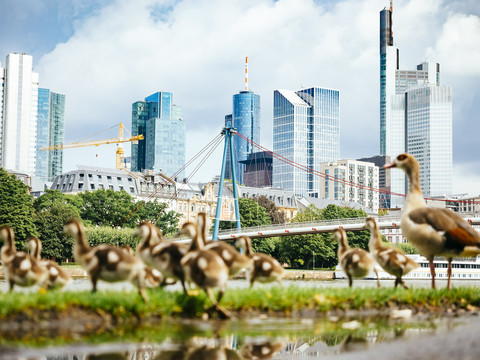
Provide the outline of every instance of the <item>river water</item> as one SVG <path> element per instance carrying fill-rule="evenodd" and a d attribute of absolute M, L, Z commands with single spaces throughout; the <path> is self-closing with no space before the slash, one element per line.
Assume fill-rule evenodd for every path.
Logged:
<path fill-rule="evenodd" d="M 406 319 L 389 319 L 367 316 L 352 318 L 273 318 L 264 316 L 226 321 L 177 320 L 167 320 L 151 325 L 132 326 L 118 331 L 112 329 L 82 337 L 64 335 L 52 340 L 48 334 L 34 338 L 27 336 L 23 339 L 0 339 L 0 359 L 146 359 L 166 360 L 195 359 L 277 359 L 316 359 L 337 358 L 347 354 L 357 354 L 377 348 L 381 344 L 399 344 L 403 341 L 418 341 L 418 339 L 439 337 L 456 329 L 461 329 L 471 323 L 472 317 L 447 318 L 411 317 L 407 314 Z M 347 280 L 322 281 L 295 281 L 283 281 L 284 286 L 291 284 L 298 286 L 333 287 L 348 287 Z M 90 282 L 84 278 L 76 278 L 64 291 L 82 291 L 91 289 Z M 99 282 L 99 290 L 117 290 L 136 291 L 129 283 L 120 283 L 112 284 Z M 406 283 L 412 287 L 430 287 L 430 282 L 426 280 L 411 280 Z M 377 286 L 374 280 L 356 280 L 353 287 L 368 287 Z M 453 286 L 480 286 L 480 281 L 453 281 Z M 231 280 L 228 287 L 247 287 L 246 280 Z M 384 280 L 381 286 L 393 286 L 393 280 Z M 7 290 L 6 283 L 3 279 L 0 283 L 1 292 Z M 477 353 L 473 349 L 474 359 L 480 357 L 480 346 Z M 179 284 L 166 289 L 180 290 Z M 446 286 L 446 282 L 438 281 L 438 287 Z M 35 289 L 19 289 L 14 291 L 35 291 Z"/>

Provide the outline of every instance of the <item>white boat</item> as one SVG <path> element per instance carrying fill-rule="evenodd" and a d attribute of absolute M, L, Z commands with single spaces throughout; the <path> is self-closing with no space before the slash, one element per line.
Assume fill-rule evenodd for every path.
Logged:
<path fill-rule="evenodd" d="M 455 258 L 452 262 L 452 280 L 480 280 L 480 256 L 470 258 Z M 420 265 L 420 266 L 401 278 L 404 279 L 417 279 L 419 280 L 432 278 L 431 277 L 428 259 L 420 255 L 406 255 Z M 439 257 L 434 260 L 436 279 L 448 279 L 447 271 L 448 263 L 445 259 Z M 377 263 L 375 269 L 378 271 L 379 279 L 395 279 L 395 277 L 383 270 Z M 334 270 L 334 279 L 346 279 L 346 276 L 339 263 Z M 368 279 L 376 279 L 376 273 L 372 272 L 364 278 Z"/>

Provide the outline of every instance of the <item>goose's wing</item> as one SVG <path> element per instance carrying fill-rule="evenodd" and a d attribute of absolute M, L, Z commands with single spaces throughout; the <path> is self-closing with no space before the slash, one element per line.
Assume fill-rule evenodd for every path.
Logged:
<path fill-rule="evenodd" d="M 409 215 L 409 217 L 415 224 L 425 224 L 429 225 L 438 232 L 443 233 L 447 240 L 446 246 L 452 248 L 463 248 L 466 246 L 475 246 L 480 247 L 480 234 L 464 220 L 458 215 L 446 209 L 424 207 L 412 211 Z"/>

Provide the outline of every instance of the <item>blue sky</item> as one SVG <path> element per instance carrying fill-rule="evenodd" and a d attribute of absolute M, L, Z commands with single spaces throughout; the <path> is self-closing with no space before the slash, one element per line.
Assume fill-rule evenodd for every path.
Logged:
<path fill-rule="evenodd" d="M 232 95 L 243 89 L 245 55 L 249 57 L 249 84 L 251 89 L 261 96 L 261 144 L 272 148 L 273 89 L 300 89 L 303 85 L 340 89 L 341 107 L 341 158 L 356 158 L 378 154 L 379 148 L 378 13 L 390 2 L 382 0 L 315 1 L 311 0 L 186 0 L 180 1 L 158 0 L 0 0 L 0 63 L 11 52 L 24 52 L 34 56 L 34 71 L 39 73 L 41 86 L 66 95 L 66 142 L 77 141 L 120 122 L 131 125 L 131 104 L 157 91 L 173 91 L 175 103 L 182 107 L 187 129 L 187 160 L 195 154 L 221 131 L 225 115 L 232 111 Z M 480 129 L 480 1 L 394 0 L 394 41 L 400 52 L 400 68 L 413 69 L 424 60 L 440 62 L 442 83 L 454 87 L 454 192 L 480 195 L 480 167 L 478 134 Z M 115 146 L 107 145 L 101 147 L 64 150 L 64 171 L 72 170 L 79 164 L 114 167 Z M 193 180 L 206 181 L 220 171 L 220 149 Z"/>

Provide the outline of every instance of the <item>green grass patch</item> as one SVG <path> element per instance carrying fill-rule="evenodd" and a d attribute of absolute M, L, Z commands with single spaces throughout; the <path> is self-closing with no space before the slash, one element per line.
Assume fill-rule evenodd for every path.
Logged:
<path fill-rule="evenodd" d="M 305 309 L 311 309 L 320 313 L 335 310 L 356 310 L 379 309 L 390 307 L 405 306 L 423 308 L 427 307 L 462 308 L 469 306 L 480 307 L 480 287 L 461 287 L 450 290 L 442 289 L 436 290 L 424 288 L 417 288 L 406 290 L 402 288 L 322 288 L 308 287 L 256 286 L 252 289 L 228 289 L 221 303 L 225 308 L 235 312 L 245 312 L 252 311 L 289 313 Z M 52 291 L 45 293 L 26 293 L 16 292 L 0 294 L 0 320 L 20 314 L 34 315 L 36 311 L 64 311 L 74 307 L 110 314 L 118 319 L 154 317 L 199 317 L 212 305 L 202 290 L 196 296 L 184 296 L 182 292 L 175 292 L 156 289 L 148 291 L 149 301 L 145 304 L 136 291 L 101 291 L 94 293 L 83 291 L 73 292 Z"/>

